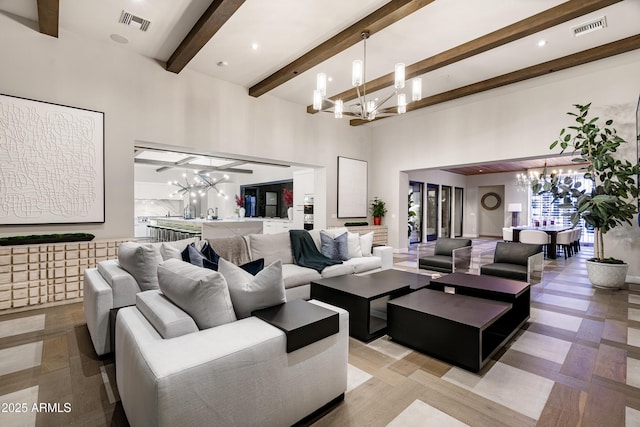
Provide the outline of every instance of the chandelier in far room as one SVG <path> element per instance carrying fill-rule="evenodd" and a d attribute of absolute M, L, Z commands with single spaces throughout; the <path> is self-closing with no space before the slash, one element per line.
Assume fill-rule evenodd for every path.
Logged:
<path fill-rule="evenodd" d="M 168 184 L 179 188 L 169 196 L 185 195 L 186 194 L 193 198 L 197 196 L 204 197 L 209 190 L 214 190 L 218 196 L 228 199 L 228 195 L 223 192 L 216 187 L 216 185 L 229 180 L 229 176 L 225 174 L 222 178 L 212 178 L 209 173 L 197 173 L 196 171 L 193 183 L 189 181 L 187 174 L 183 172 L 184 184 L 176 180 L 167 182 Z M 197 202 L 194 198 L 193 203 Z"/>
<path fill-rule="evenodd" d="M 371 99 L 371 95 L 367 98 L 366 81 L 366 43 L 370 33 L 366 31 L 361 33 L 364 47 L 364 55 L 362 60 L 354 60 L 352 64 L 352 86 L 356 88 L 357 102 L 347 107 L 341 99 L 334 100 L 326 97 L 327 77 L 325 73 L 317 73 L 317 84 L 313 94 L 313 108 L 317 111 L 332 112 L 337 119 L 346 116 L 370 121 L 380 117 L 384 117 L 392 115 L 403 114 L 407 111 L 407 95 L 401 91 L 405 86 L 405 64 L 399 63 L 395 65 L 394 89 L 386 97 Z M 422 100 L 422 79 L 417 77 L 412 79 L 412 85 L 411 102 Z M 383 105 L 395 97 L 397 105 L 383 108 Z"/>

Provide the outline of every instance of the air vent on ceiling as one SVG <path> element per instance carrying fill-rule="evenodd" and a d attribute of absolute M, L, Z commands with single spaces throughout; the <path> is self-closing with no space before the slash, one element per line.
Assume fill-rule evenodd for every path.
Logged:
<path fill-rule="evenodd" d="M 572 28 L 573 33 L 575 37 L 579 36 L 595 31 L 603 29 L 607 26 L 606 22 L 606 18 L 607 17 L 603 16 L 596 19 L 589 21 L 578 26 Z"/>
<path fill-rule="evenodd" d="M 147 31 L 151 22 L 148 20 L 134 15 L 124 10 L 123 9 L 119 22 L 138 29 L 142 31 Z"/>

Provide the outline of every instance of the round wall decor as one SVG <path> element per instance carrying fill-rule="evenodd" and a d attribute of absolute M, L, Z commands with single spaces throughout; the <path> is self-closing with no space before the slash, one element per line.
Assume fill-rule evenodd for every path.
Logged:
<path fill-rule="evenodd" d="M 489 210 L 494 210 L 500 207 L 501 203 L 501 199 L 500 195 L 494 192 L 490 192 L 483 195 L 481 199 L 481 204 L 484 209 Z"/>

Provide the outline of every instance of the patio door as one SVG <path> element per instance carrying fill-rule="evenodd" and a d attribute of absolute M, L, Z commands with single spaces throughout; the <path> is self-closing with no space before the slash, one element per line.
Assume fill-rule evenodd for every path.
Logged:
<path fill-rule="evenodd" d="M 439 203 L 439 186 L 435 184 L 427 184 L 426 195 L 425 193 L 426 204 L 425 202 L 426 209 L 426 213 L 425 236 L 427 241 L 435 241 L 438 236 Z"/>
<path fill-rule="evenodd" d="M 410 181 L 409 185 L 408 206 L 408 231 L 409 243 L 418 243 L 422 242 L 422 229 L 423 225 L 422 202 L 423 197 L 422 194 L 424 184 L 420 182 Z"/>

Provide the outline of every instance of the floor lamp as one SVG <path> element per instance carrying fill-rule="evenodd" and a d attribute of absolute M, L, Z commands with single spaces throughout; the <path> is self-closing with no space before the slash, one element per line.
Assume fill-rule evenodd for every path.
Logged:
<path fill-rule="evenodd" d="M 507 208 L 508 212 L 512 212 L 512 227 L 516 227 L 519 226 L 519 214 L 522 210 L 522 206 L 521 203 L 509 203 Z"/>

